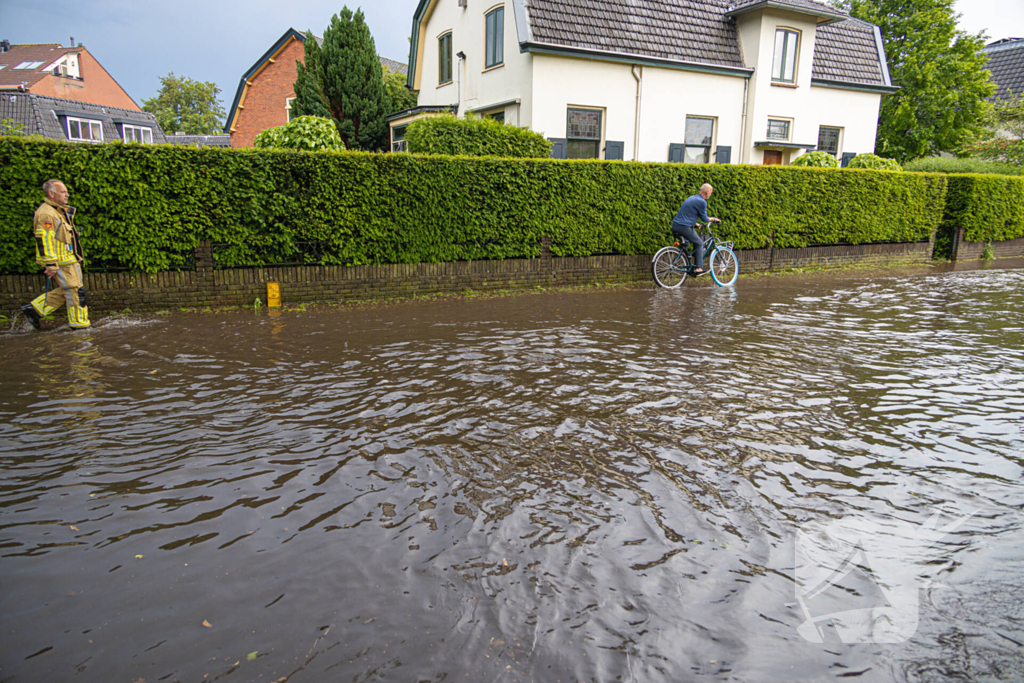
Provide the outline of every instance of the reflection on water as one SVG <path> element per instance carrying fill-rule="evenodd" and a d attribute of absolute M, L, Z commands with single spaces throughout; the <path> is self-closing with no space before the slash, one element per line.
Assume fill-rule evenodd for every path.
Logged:
<path fill-rule="evenodd" d="M 882 278 L 741 280 L 736 289 L 623 290 L 312 312 L 110 320 L 90 332 L 13 335 L 0 340 L 0 534 L 1 680 L 279 680 L 680 681 L 708 677 L 730 680 L 1018 680 L 1024 677 L 1024 624 L 1021 619 L 1024 421 L 1024 270 L 994 270 Z M 808 524 L 878 515 L 918 526 L 935 512 L 980 511 L 915 566 L 924 583 L 916 636 L 904 644 L 847 645 L 829 627 L 820 646 L 802 639 L 794 578 L 794 536 Z M 869 600 L 876 585 L 864 574 L 849 576 L 846 589 Z"/>

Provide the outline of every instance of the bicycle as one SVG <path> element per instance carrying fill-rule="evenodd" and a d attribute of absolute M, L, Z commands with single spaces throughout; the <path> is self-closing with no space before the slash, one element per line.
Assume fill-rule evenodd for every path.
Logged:
<path fill-rule="evenodd" d="M 710 222 L 705 224 L 699 223 L 694 226 L 698 229 L 698 235 L 704 239 L 705 254 L 708 254 L 708 269 L 714 282 L 721 287 L 732 285 L 738 276 L 738 261 L 734 253 L 732 241 L 720 241 L 711 231 Z M 688 276 L 692 276 L 696 267 L 692 264 L 688 250 L 677 241 L 674 245 L 664 247 L 655 254 L 652 260 L 652 274 L 657 284 L 664 288 L 677 288 L 683 284 Z"/>

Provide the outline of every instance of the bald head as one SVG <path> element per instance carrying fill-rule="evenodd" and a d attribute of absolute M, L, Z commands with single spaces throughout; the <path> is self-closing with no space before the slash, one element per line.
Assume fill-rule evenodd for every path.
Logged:
<path fill-rule="evenodd" d="M 701 186 L 700 190 L 700 194 L 706 201 L 710 197 L 712 193 L 714 188 L 710 184 L 706 183 Z"/>
<path fill-rule="evenodd" d="M 62 206 L 66 205 L 69 197 L 67 189 L 63 182 L 53 179 L 46 181 L 43 185 L 44 192 L 50 200 Z"/>

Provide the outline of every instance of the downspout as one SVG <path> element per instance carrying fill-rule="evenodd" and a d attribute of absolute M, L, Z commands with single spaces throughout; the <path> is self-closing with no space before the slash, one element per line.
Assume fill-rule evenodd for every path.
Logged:
<path fill-rule="evenodd" d="M 631 68 L 631 72 L 636 82 L 636 91 L 635 126 L 634 137 L 634 161 L 638 161 L 639 153 L 640 133 L 642 102 L 642 76 L 643 66 L 639 66 L 640 73 L 638 77 L 637 71 L 638 65 L 633 64 Z"/>
<path fill-rule="evenodd" d="M 746 78 L 744 81 L 744 89 L 742 110 L 741 123 L 741 129 L 739 163 L 745 163 L 744 158 L 746 156 L 745 139 L 746 124 L 747 120 L 748 96 L 750 78 Z"/>

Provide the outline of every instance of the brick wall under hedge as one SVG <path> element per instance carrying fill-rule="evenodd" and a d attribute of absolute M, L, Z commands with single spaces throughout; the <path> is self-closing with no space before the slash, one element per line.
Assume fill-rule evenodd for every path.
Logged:
<path fill-rule="evenodd" d="M 213 269 L 211 244 L 204 241 L 196 251 L 196 271 L 159 272 L 153 275 L 134 273 L 90 273 L 85 276 L 90 308 L 95 313 L 132 309 L 138 311 L 215 306 L 252 305 L 257 296 L 266 303 L 266 282 L 279 282 L 284 303 L 378 299 L 473 290 L 488 290 L 645 281 L 651 283 L 650 255 L 607 255 L 584 257 L 552 257 L 546 249 L 540 258 L 421 264 L 391 264 L 376 266 L 314 266 L 304 267 Z M 931 260 L 931 244 L 923 242 L 899 244 L 843 245 L 787 249 L 764 249 L 737 251 L 742 273 L 777 271 L 791 268 L 870 264 L 902 264 L 923 263 Z M 45 280 L 41 275 L 0 275 L 0 308 L 10 314 L 43 291 Z"/>

